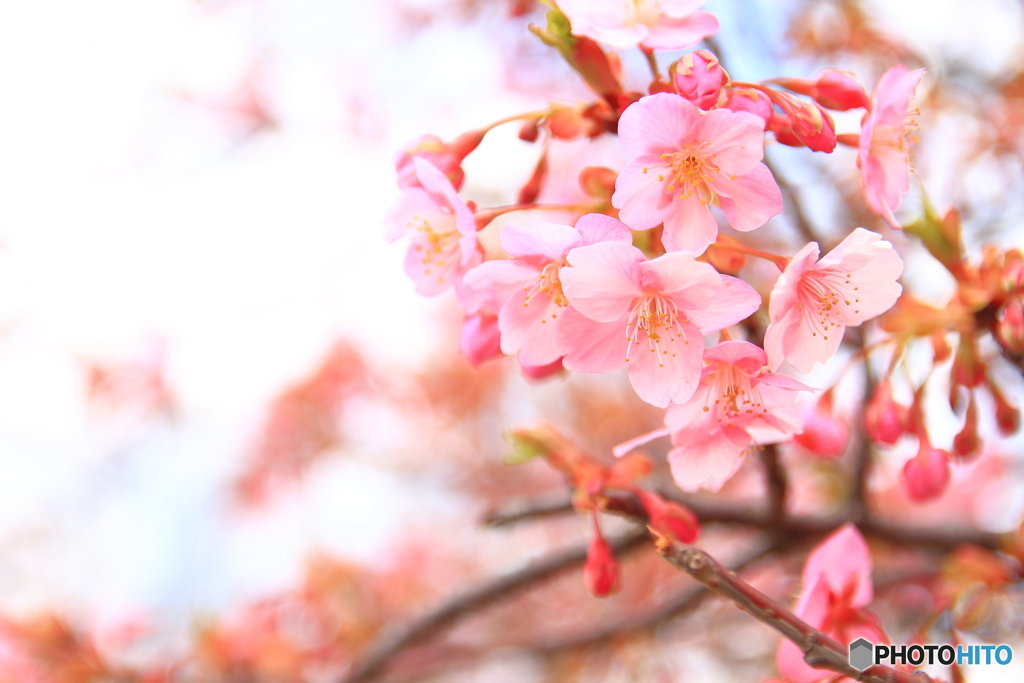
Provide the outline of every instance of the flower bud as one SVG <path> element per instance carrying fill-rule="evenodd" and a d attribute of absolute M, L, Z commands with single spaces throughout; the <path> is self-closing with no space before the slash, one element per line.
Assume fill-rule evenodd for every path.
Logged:
<path fill-rule="evenodd" d="M 460 350 L 474 366 L 479 366 L 486 361 L 503 356 L 500 346 L 500 337 L 497 320 L 497 316 L 487 312 L 480 312 L 475 314 L 464 317 L 459 344 Z"/>
<path fill-rule="evenodd" d="M 460 188 L 464 180 L 464 173 L 460 165 L 462 160 L 480 144 L 486 131 L 476 130 L 464 134 L 451 143 L 445 143 L 436 135 L 424 135 L 410 142 L 396 155 L 395 164 L 400 188 L 419 187 L 420 183 L 416 175 L 413 158 L 422 157 L 443 172 L 456 189 Z"/>
<path fill-rule="evenodd" d="M 981 447 L 981 441 L 978 431 L 978 420 L 976 403 L 973 392 L 969 399 L 967 410 L 965 416 L 965 423 L 963 428 L 955 437 L 953 443 L 953 455 L 960 457 L 968 457 L 977 453 Z"/>
<path fill-rule="evenodd" d="M 869 102 L 868 97 L 863 87 L 856 80 L 855 76 L 850 72 L 834 69 L 822 69 L 815 79 L 778 79 L 774 82 L 794 92 L 811 97 L 817 102 L 826 108 L 838 111 L 845 111 L 857 108 L 868 108 Z"/>
<path fill-rule="evenodd" d="M 985 379 L 987 367 L 984 361 L 980 358 L 974 338 L 963 333 L 952 365 L 951 374 L 952 381 L 956 384 L 972 388 L 980 385 Z"/>
<path fill-rule="evenodd" d="M 904 465 L 901 476 L 903 485 L 909 497 L 914 501 L 921 502 L 935 498 L 941 495 L 949 485 L 950 477 L 949 454 L 945 451 L 933 448 L 926 439 L 922 439 L 919 452 Z"/>
<path fill-rule="evenodd" d="M 614 192 L 617 177 L 617 173 L 608 168 L 595 166 L 587 166 L 580 174 L 579 180 L 581 188 L 589 196 L 598 199 L 610 199 Z"/>
<path fill-rule="evenodd" d="M 693 543 L 699 535 L 700 529 L 699 520 L 691 511 L 679 504 L 663 500 L 660 496 L 652 492 L 641 489 L 635 489 L 634 491 L 648 515 L 650 527 L 659 534 L 669 537 L 684 543 Z"/>
<path fill-rule="evenodd" d="M 821 106 L 814 102 L 806 102 L 787 93 L 772 91 L 771 100 L 783 110 L 785 116 L 773 116 L 768 122 L 769 129 L 776 133 L 776 138 L 780 143 L 792 146 L 806 146 L 814 151 L 833 152 L 837 142 L 833 119 Z"/>
<path fill-rule="evenodd" d="M 989 391 L 993 398 L 996 405 L 996 411 L 995 415 L 998 428 L 1000 432 L 1003 436 L 1010 436 L 1016 433 L 1020 426 L 1020 412 L 1018 408 L 1009 403 L 1005 396 L 993 382 L 989 381 L 988 386 Z"/>
<path fill-rule="evenodd" d="M 710 248 L 705 253 L 708 261 L 722 274 L 734 275 L 746 264 L 746 255 L 728 248 Z M 720 233 L 716 240 L 716 244 L 728 247 L 732 245 L 741 246 L 740 242 L 734 238 Z"/>
<path fill-rule="evenodd" d="M 602 536 L 598 534 L 593 537 L 588 549 L 588 553 L 583 572 L 584 581 L 585 585 L 591 594 L 597 597 L 606 597 L 619 591 L 619 568 L 611 548 Z"/>
<path fill-rule="evenodd" d="M 773 105 L 771 99 L 761 91 L 751 88 L 742 88 L 730 87 L 725 89 L 726 97 L 723 107 L 732 111 L 752 113 L 764 119 L 767 125 L 773 114 Z"/>
<path fill-rule="evenodd" d="M 1018 296 L 1007 299 L 997 314 L 996 337 L 1001 346 L 1011 353 L 1019 353 L 1024 352 L 1024 297 Z"/>
<path fill-rule="evenodd" d="M 803 432 L 794 436 L 794 441 L 812 453 L 827 459 L 841 457 L 846 451 L 850 434 L 846 422 L 831 412 L 831 402 L 829 399 L 827 407 L 822 405 L 824 401 L 814 408 L 802 407 L 800 411 L 803 421 Z"/>
<path fill-rule="evenodd" d="M 532 118 L 523 123 L 518 135 L 519 139 L 529 142 L 536 142 L 539 137 L 540 131 L 539 123 L 538 119 Z"/>
<path fill-rule="evenodd" d="M 713 108 L 718 102 L 722 89 L 729 81 L 729 76 L 721 66 L 717 57 L 707 50 L 701 49 L 685 55 L 669 67 L 669 75 L 677 93 L 698 107 L 707 110 Z"/>
<path fill-rule="evenodd" d="M 518 204 L 530 204 L 535 201 L 541 190 L 548 171 L 547 154 L 541 156 L 530 178 L 520 189 L 518 199 Z"/>
<path fill-rule="evenodd" d="M 878 385 L 870 402 L 865 410 L 864 416 L 865 428 L 870 439 L 875 443 L 895 444 L 902 435 L 906 432 L 908 420 L 908 412 L 906 407 L 898 403 L 893 398 L 890 381 L 886 380 Z"/>
<path fill-rule="evenodd" d="M 653 464 L 646 456 L 640 453 L 632 453 L 617 460 L 609 469 L 605 485 L 610 488 L 629 488 L 638 481 L 645 478 L 653 472 Z"/>

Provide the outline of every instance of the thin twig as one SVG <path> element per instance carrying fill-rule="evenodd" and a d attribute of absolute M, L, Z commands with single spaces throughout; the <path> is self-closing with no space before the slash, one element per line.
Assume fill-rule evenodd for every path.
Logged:
<path fill-rule="evenodd" d="M 861 439 L 854 461 L 853 484 L 850 502 L 850 517 L 859 520 L 868 518 L 869 514 L 866 498 L 867 488 L 867 481 L 869 476 L 873 446 L 872 440 L 862 431 L 860 435 Z M 874 377 L 870 367 L 869 359 L 865 356 L 863 363 L 865 386 L 864 391 L 865 398 L 864 405 L 866 406 L 873 395 L 875 386 Z M 868 348 L 867 337 L 862 335 L 861 342 L 862 351 Z M 859 417 L 864 417 L 862 413 Z"/>
<path fill-rule="evenodd" d="M 849 522 L 855 522 L 863 533 L 886 541 L 923 548 L 931 548 L 947 551 L 967 542 L 989 549 L 1000 548 L 1000 535 L 968 528 L 947 528 L 907 527 L 873 518 L 858 520 L 846 515 L 826 517 L 790 516 L 780 526 L 788 538 L 802 538 L 826 534 Z M 772 521 L 764 513 L 752 508 L 712 503 L 689 496 L 660 491 L 662 497 L 684 505 L 696 515 L 702 524 L 731 523 L 763 530 L 771 529 Z M 532 514 L 529 503 L 517 502 L 513 513 L 506 515 L 499 511 L 491 514 L 489 523 L 495 526 L 504 526 L 542 516 L 547 517 L 575 512 L 568 497 L 559 506 L 546 496 L 541 501 L 543 515 Z M 605 497 L 605 511 L 642 520 L 642 510 L 632 494 L 616 492 Z"/>
<path fill-rule="evenodd" d="M 778 448 L 773 444 L 765 447 L 761 452 L 762 461 L 764 465 L 768 490 L 768 519 L 773 527 L 783 531 L 786 514 L 788 479 L 785 471 L 780 462 Z"/>
<path fill-rule="evenodd" d="M 436 636 L 462 619 L 513 594 L 521 589 L 534 585 L 583 564 L 587 556 L 587 546 L 583 545 L 541 559 L 514 573 L 498 578 L 447 601 L 407 626 L 393 637 L 379 645 L 366 659 L 356 665 L 341 679 L 341 683 L 359 683 L 370 680 L 380 674 L 397 655 L 409 648 Z M 637 530 L 625 534 L 609 541 L 615 554 L 625 553 L 642 547 L 650 537 L 646 530 Z"/>
<path fill-rule="evenodd" d="M 851 666 L 848 660 L 846 648 L 808 624 L 722 566 L 703 550 L 659 539 L 656 545 L 659 553 L 671 564 L 734 604 L 791 641 L 804 653 L 804 660 L 812 667 L 829 670 L 865 683 L 917 683 L 932 682 L 931 678 L 921 672 L 911 675 L 880 665 L 875 665 L 862 672 Z"/>

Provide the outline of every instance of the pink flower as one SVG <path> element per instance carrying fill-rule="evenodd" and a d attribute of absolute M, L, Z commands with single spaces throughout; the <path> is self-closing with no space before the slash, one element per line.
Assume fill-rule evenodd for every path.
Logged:
<path fill-rule="evenodd" d="M 816 363 L 824 363 L 832 357 L 839 346 L 847 326 L 856 326 L 881 314 L 894 305 L 902 290 L 897 280 L 903 269 L 902 261 L 889 242 L 882 240 L 879 235 L 858 227 L 827 255 L 818 260 L 819 248 L 817 243 L 809 243 L 794 256 L 774 286 L 771 296 L 769 310 L 771 321 L 765 335 L 765 345 L 771 369 L 776 370 L 785 358 L 796 371 L 807 374 Z"/>
<path fill-rule="evenodd" d="M 905 67 L 898 65 L 891 68 L 881 77 L 871 98 L 871 107 L 862 120 L 858 159 L 866 201 L 871 209 L 882 217 L 895 229 L 901 229 L 893 214 L 909 190 L 910 155 L 908 138 L 916 126 L 908 107 L 925 69 L 908 71 Z"/>
<path fill-rule="evenodd" d="M 485 129 L 466 132 L 448 144 L 435 135 L 425 135 L 409 142 L 395 157 L 395 165 L 400 188 L 421 187 L 413 159 L 422 158 L 441 170 L 456 189 L 462 186 L 464 174 L 461 164 L 462 160 L 479 145 L 487 131 Z"/>
<path fill-rule="evenodd" d="M 559 275 L 569 251 L 575 248 L 602 242 L 631 243 L 631 235 L 627 227 L 615 219 L 599 214 L 589 214 L 577 220 L 576 227 L 539 222 L 527 227 L 508 225 L 501 231 L 501 247 L 515 258 L 511 260 L 494 260 L 481 264 L 466 275 L 465 283 L 479 300 L 485 301 L 492 310 L 498 310 L 498 325 L 501 335 L 501 350 L 507 354 L 518 354 L 518 359 L 523 366 L 540 368 L 556 362 L 563 354 L 557 340 L 557 333 L 569 303 L 563 291 Z"/>
<path fill-rule="evenodd" d="M 846 523 L 812 551 L 805 565 L 802 577 L 803 591 L 794 610 L 795 615 L 845 646 L 862 637 L 873 643 L 889 643 L 875 615 L 863 609 L 874 598 L 871 578 L 872 562 L 869 550 L 863 537 L 853 524 Z M 780 674 L 791 683 L 810 683 L 837 678 L 833 672 L 813 668 L 804 662 L 802 653 L 790 640 L 782 640 L 777 655 L 777 664 Z"/>
<path fill-rule="evenodd" d="M 762 164 L 764 120 L 752 114 L 719 109 L 703 114 L 690 102 L 674 94 L 660 93 L 640 99 L 626 109 L 619 122 L 619 139 L 624 150 L 633 160 L 620 172 L 611 204 L 620 210 L 620 219 L 634 230 L 646 230 L 664 222 L 663 242 L 668 250 L 700 254 L 716 239 L 718 227 L 710 206 L 720 206 L 732 228 L 747 232 L 759 227 L 782 210 L 781 194 L 769 170 Z"/>
<path fill-rule="evenodd" d="M 702 335 L 722 329 L 746 318 L 759 308 L 760 297 L 749 285 L 734 277 L 719 274 L 708 264 L 697 262 L 689 253 L 671 252 L 649 261 L 637 248 L 626 244 L 604 243 L 572 250 L 566 259 L 571 266 L 560 271 L 562 287 L 572 306 L 566 313 L 558 331 L 559 346 L 565 351 L 564 366 L 571 371 L 607 373 L 627 365 L 630 382 L 641 399 L 659 407 L 688 400 L 698 385 L 703 347 Z"/>
<path fill-rule="evenodd" d="M 487 361 L 502 356 L 497 318 L 494 314 L 484 311 L 479 311 L 474 314 L 465 316 L 461 330 L 459 347 L 461 351 L 474 366 L 478 366 Z"/>
<path fill-rule="evenodd" d="M 476 224 L 473 212 L 458 196 L 453 186 L 440 170 L 424 159 L 419 157 L 412 159 L 420 187 L 406 188 L 384 219 L 386 239 L 391 243 L 405 236 L 411 236 L 411 243 L 405 263 L 406 272 L 416 284 L 416 291 L 425 296 L 434 296 L 454 285 L 460 300 L 466 301 L 462 281 L 466 272 L 482 260 L 476 237 Z"/>
<path fill-rule="evenodd" d="M 704 370 L 696 392 L 685 404 L 670 406 L 666 414 L 665 424 L 671 435 L 673 447 L 668 457 L 675 480 L 682 490 L 691 491 L 701 488 L 716 490 L 739 469 L 744 452 L 753 444 L 762 445 L 786 441 L 801 430 L 801 419 L 792 404 L 797 391 L 811 389 L 789 377 L 762 371 L 767 359 L 763 349 L 749 342 L 726 341 L 704 351 L 703 358 L 708 365 Z"/>
<path fill-rule="evenodd" d="M 642 45 L 651 49 L 681 49 L 691 46 L 716 33 L 720 22 L 711 14 L 697 9 L 704 4 L 704 0 L 634 0 L 630 3 L 619 0 L 559 0 L 558 7 L 570 19 L 573 34 L 587 36 L 599 42 L 621 49 Z"/>
<path fill-rule="evenodd" d="M 670 66 L 670 78 L 677 93 L 698 107 L 705 110 L 713 108 L 718 102 L 723 86 L 729 82 L 729 77 L 716 56 L 707 50 L 697 50 L 685 55 Z"/>
<path fill-rule="evenodd" d="M 933 448 L 926 439 L 922 438 L 918 454 L 906 462 L 901 473 L 901 479 L 908 495 L 913 501 L 921 502 L 935 498 L 944 493 L 950 482 L 950 468 L 949 461 L 950 455 L 945 451 Z"/>

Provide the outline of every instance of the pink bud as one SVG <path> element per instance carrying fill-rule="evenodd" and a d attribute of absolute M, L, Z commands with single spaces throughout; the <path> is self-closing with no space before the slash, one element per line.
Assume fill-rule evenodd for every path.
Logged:
<path fill-rule="evenodd" d="M 420 183 L 416 175 L 413 159 L 417 157 L 424 158 L 444 173 L 457 190 L 464 182 L 464 173 L 460 165 L 463 158 L 469 151 L 462 152 L 466 144 L 460 144 L 458 150 L 455 145 L 466 136 L 460 137 L 450 145 L 445 143 L 436 135 L 424 135 L 410 142 L 396 155 L 395 164 L 400 188 L 419 187 Z"/>
<path fill-rule="evenodd" d="M 487 361 L 502 356 L 500 345 L 500 335 L 496 316 L 486 312 L 480 312 L 473 315 L 468 315 L 464 317 L 459 344 L 460 350 L 474 366 L 478 366 Z"/>
<path fill-rule="evenodd" d="M 669 71 L 671 79 L 677 93 L 698 107 L 705 110 L 713 108 L 718 102 L 722 88 L 729 82 L 729 76 L 721 66 L 717 57 L 707 50 L 701 49 L 685 55 L 670 66 Z"/>
<path fill-rule="evenodd" d="M 981 441 L 978 431 L 978 419 L 976 402 L 973 393 L 970 397 L 965 417 L 965 423 L 963 428 L 955 437 L 953 443 L 953 454 L 960 457 L 968 457 L 978 452 L 981 447 Z"/>
<path fill-rule="evenodd" d="M 607 597 L 619 590 L 619 568 L 609 544 L 599 534 L 594 536 L 588 549 L 587 559 L 584 566 L 584 583 L 591 594 L 597 597 Z"/>
<path fill-rule="evenodd" d="M 765 120 L 767 125 L 773 114 L 773 105 L 769 97 L 761 91 L 751 88 L 728 87 L 726 91 L 726 99 L 723 107 L 732 111 L 753 113 Z"/>
<path fill-rule="evenodd" d="M 542 366 L 533 366 L 520 364 L 520 371 L 523 377 L 532 380 L 539 380 L 544 379 L 560 372 L 563 370 L 562 361 L 560 357 L 559 359 L 550 364 Z"/>
<path fill-rule="evenodd" d="M 1008 351 L 1012 353 L 1019 353 L 1024 352 L 1024 298 L 1017 296 L 1008 299 L 997 313 L 996 338 L 1001 345 Z"/>
<path fill-rule="evenodd" d="M 700 529 L 699 520 L 690 510 L 676 503 L 665 501 L 655 493 L 641 489 L 635 489 L 634 491 L 648 515 L 650 527 L 662 535 L 670 537 L 684 543 L 693 543 L 699 535 Z"/>
<path fill-rule="evenodd" d="M 849 428 L 845 421 L 820 406 L 813 408 L 802 408 L 800 411 L 804 421 L 802 433 L 795 436 L 794 440 L 807 450 L 819 456 L 829 459 L 842 456 L 846 451 L 849 440 Z"/>
<path fill-rule="evenodd" d="M 863 87 L 857 82 L 855 77 L 852 73 L 835 69 L 822 69 L 815 79 L 778 79 L 774 82 L 796 93 L 809 96 L 826 108 L 838 111 L 845 111 L 857 108 L 868 108 L 869 102 L 868 97 Z"/>
<path fill-rule="evenodd" d="M 1010 436 L 1016 433 L 1020 426 L 1020 411 L 1010 403 L 1000 389 L 991 380 L 987 382 L 989 391 L 993 398 L 996 405 L 996 411 L 995 415 L 998 428 L 1000 432 L 1003 436 Z"/>
<path fill-rule="evenodd" d="M 865 410 L 864 416 L 865 426 L 869 438 L 876 443 L 895 444 L 902 435 L 906 432 L 908 420 L 908 412 L 906 407 L 896 402 L 893 397 L 890 383 L 886 380 L 878 385 L 872 398 Z"/>
<path fill-rule="evenodd" d="M 814 151 L 832 152 L 837 144 L 837 138 L 831 116 L 816 102 L 806 102 L 792 95 L 778 91 L 772 91 L 771 100 L 784 111 L 784 116 L 774 116 L 768 121 L 769 129 L 776 133 L 776 138 L 780 143 L 792 146 L 806 146 Z"/>
<path fill-rule="evenodd" d="M 921 502 L 935 498 L 941 495 L 949 485 L 950 477 L 949 454 L 945 451 L 933 448 L 926 440 L 922 439 L 920 450 L 916 456 L 907 461 L 902 471 L 902 482 L 907 493 L 912 500 Z"/>

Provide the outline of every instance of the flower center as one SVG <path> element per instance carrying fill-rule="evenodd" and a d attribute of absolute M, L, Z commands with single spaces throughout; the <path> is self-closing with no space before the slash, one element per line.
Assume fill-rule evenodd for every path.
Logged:
<path fill-rule="evenodd" d="M 429 219 L 414 215 L 408 225 L 415 228 L 412 248 L 421 253 L 421 261 L 424 266 L 424 275 L 431 275 L 431 267 L 441 269 L 445 268 L 458 253 L 460 235 L 455 228 L 454 216 L 444 216 L 440 223 L 432 223 Z"/>
<path fill-rule="evenodd" d="M 714 407 L 717 421 L 731 427 L 735 419 L 768 413 L 759 390 L 751 385 L 751 375 L 732 364 L 721 364 L 714 369 L 713 389 L 708 395 L 708 401 L 714 395 Z M 710 411 L 710 405 L 704 405 L 704 412 Z"/>
<path fill-rule="evenodd" d="M 859 288 L 852 285 L 852 275 L 833 268 L 827 268 L 820 270 L 807 272 L 801 279 L 798 288 L 804 316 L 808 318 L 814 328 L 820 330 L 825 340 L 829 339 L 829 329 L 840 331 L 852 313 L 859 314 L 858 304 L 860 300 L 855 293 Z M 818 336 L 818 331 L 812 331 L 812 336 Z"/>
<path fill-rule="evenodd" d="M 626 5 L 626 23 L 631 26 L 637 24 L 652 25 L 656 23 L 659 17 L 661 10 L 659 0 L 630 0 Z"/>
<path fill-rule="evenodd" d="M 675 341 L 682 340 L 683 344 L 689 344 L 683 326 L 687 321 L 686 316 L 681 316 L 678 307 L 672 300 L 656 295 L 646 295 L 635 299 L 626 326 L 626 361 L 629 362 L 632 347 L 641 344 L 641 330 L 646 339 L 650 353 L 658 353 L 659 367 L 664 367 L 663 356 L 670 355 L 675 358 Z"/>
<path fill-rule="evenodd" d="M 527 292 L 524 302 L 524 306 L 528 306 L 535 297 L 542 296 L 547 298 L 542 304 L 553 303 L 559 308 L 565 308 L 570 304 L 563 292 L 559 274 L 561 268 L 567 265 L 565 258 L 545 265 L 535 280 L 523 289 Z M 550 318 L 557 318 L 557 313 L 552 312 Z M 547 322 L 546 316 L 541 322 Z"/>
<path fill-rule="evenodd" d="M 678 199 L 686 199 L 695 194 L 703 205 L 717 204 L 717 195 L 710 185 L 721 172 L 720 168 L 711 160 L 715 155 L 705 155 L 701 153 L 701 148 L 711 143 L 706 141 L 696 145 L 688 143 L 678 152 L 661 154 L 661 158 L 669 167 L 670 172 L 665 189 L 666 194 L 679 192 Z M 665 175 L 658 175 L 659 181 L 666 181 Z"/>

